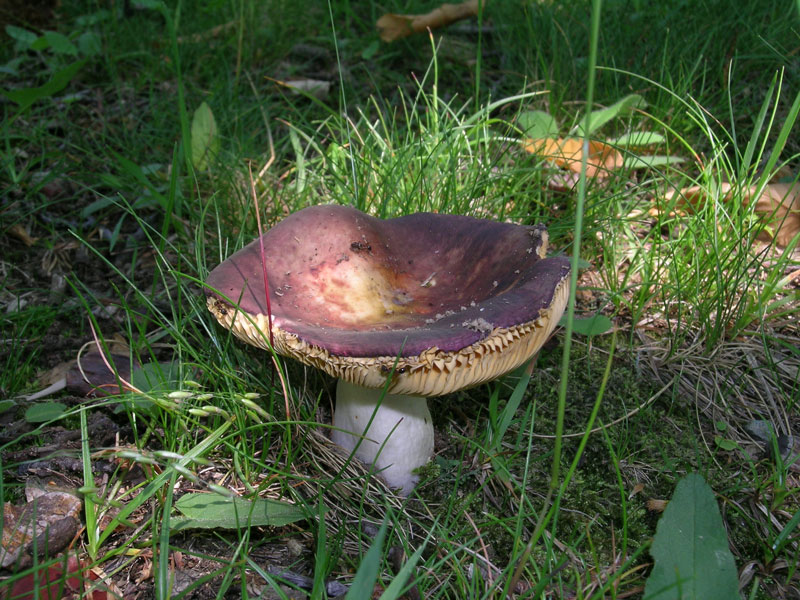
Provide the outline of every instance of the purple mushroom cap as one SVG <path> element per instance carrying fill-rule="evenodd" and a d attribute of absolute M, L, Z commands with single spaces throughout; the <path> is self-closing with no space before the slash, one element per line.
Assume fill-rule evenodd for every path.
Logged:
<path fill-rule="evenodd" d="M 546 258 L 547 232 L 543 226 L 528 227 L 462 216 L 424 213 L 382 220 L 345 206 L 326 205 L 307 208 L 285 218 L 262 236 L 269 286 L 273 333 L 296 348 L 299 344 L 344 361 L 382 357 L 413 360 L 434 350 L 440 358 L 482 345 L 494 335 L 517 336 L 517 329 L 537 329 L 538 348 L 552 331 L 565 306 L 568 293 L 569 260 L 564 257 Z M 260 245 L 258 239 L 230 257 L 211 272 L 206 281 L 210 308 L 221 322 L 249 341 L 263 346 L 269 337 Z M 260 318 L 261 334 L 246 332 L 245 316 Z M 295 350 L 284 351 L 276 341 L 276 351 L 300 358 Z M 304 362 L 321 366 L 317 359 Z M 327 371 L 340 375 L 339 368 Z"/>

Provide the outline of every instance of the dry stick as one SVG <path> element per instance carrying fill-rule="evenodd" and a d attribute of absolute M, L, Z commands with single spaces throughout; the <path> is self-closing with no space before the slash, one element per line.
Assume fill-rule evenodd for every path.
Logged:
<path fill-rule="evenodd" d="M 56 382 L 45 388 L 37 392 L 27 395 L 18 396 L 17 398 L 23 399 L 24 401 L 29 402 L 43 398 L 44 398 L 64 389 L 66 386 L 66 377 L 62 377 L 56 381 Z"/>

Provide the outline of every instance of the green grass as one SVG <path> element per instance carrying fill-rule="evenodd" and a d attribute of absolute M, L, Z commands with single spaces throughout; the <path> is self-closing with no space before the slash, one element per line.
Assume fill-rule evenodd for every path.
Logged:
<path fill-rule="evenodd" d="M 0 287 L 3 330 L 0 389 L 10 399 L 37 389 L 35 373 L 74 356 L 73 347 L 49 353 L 35 342 L 48 330 L 91 341 L 90 320 L 101 341 L 118 334 L 128 343 L 132 364 L 147 365 L 136 392 L 86 405 L 80 416 L 102 411 L 130 430 L 107 486 L 84 474 L 87 554 L 119 581 L 143 568 L 137 553 L 152 549 L 154 594 L 167 597 L 175 568 L 166 549 L 181 550 L 204 575 L 182 597 L 207 584 L 216 593 L 254 597 L 256 586 L 279 590 L 279 578 L 258 557 L 290 547 L 278 566 L 311 577 L 315 599 L 331 578 L 350 584 L 359 565 L 376 566 L 384 587 L 391 583 L 390 555 L 418 556 L 415 583 L 425 598 L 493 598 L 512 588 L 522 597 L 616 598 L 643 587 L 657 517 L 645 501 L 669 498 L 680 475 L 699 470 L 717 493 L 738 566 L 754 565 L 745 589 L 753 598 L 777 598 L 798 581 L 796 531 L 783 529 L 798 510 L 796 474 L 789 465 L 763 458 L 745 430 L 756 419 L 797 428 L 799 295 L 789 275 L 798 265 L 797 251 L 754 242 L 765 226 L 737 190 L 728 198 L 718 190 L 723 181 L 746 188 L 798 170 L 796 12 L 792 5 L 730 8 L 726 2 L 603 3 L 593 80 L 590 84 L 591 3 L 490 4 L 481 31 L 452 29 L 380 45 L 373 24 L 383 11 L 424 12 L 423 3 L 319 6 L 255 0 L 122 11 L 89 3 L 62 8 L 61 32 L 76 44 L 90 33 L 101 45 L 79 51 L 87 62 L 64 90 L 45 95 L 24 112 L 4 102 L 1 227 L 22 226 L 41 241 L 27 250 L 3 236 Z M 250 165 L 265 227 L 306 206 L 333 201 L 386 218 L 423 210 L 548 225 L 554 251 L 575 252 L 577 218 L 583 219 L 578 254 L 593 267 L 581 275 L 577 317 L 600 311 L 615 320 L 616 338 L 559 335 L 541 355 L 528 386 L 518 375 L 431 402 L 438 450 L 412 499 L 399 500 L 324 443 L 334 387 L 330 379 L 294 363 L 245 346 L 215 323 L 206 310 L 201 285 L 209 270 L 257 235 L 248 171 Z M 607 107 L 630 93 L 642 94 L 648 106 L 615 118 L 596 133 L 603 139 L 637 131 L 658 132 L 667 140 L 655 152 L 684 158 L 682 163 L 612 174 L 603 184 L 589 179 L 576 195 L 552 190 L 545 158 L 524 152 L 517 114 L 546 109 L 569 134 L 592 104 Z M 190 487 L 283 499 L 302 505 L 309 518 L 293 526 L 191 536 L 170 533 L 165 524 L 176 494 Z M 4 89 L 43 85 L 76 57 L 53 49 L 28 50 L 8 44 L 0 60 L 15 67 L 0 80 Z M 218 126 L 221 150 L 203 171 L 193 168 L 190 152 L 190 119 L 202 101 L 210 106 Z M 64 302 L 54 304 L 39 267 L 45 250 L 66 247 L 59 270 L 69 278 Z M 321 100 L 293 93 L 275 82 L 293 78 L 329 79 L 333 90 Z M 693 185 L 706 189 L 706 201 L 690 210 L 664 193 Z M 39 428 L 3 447 L 10 452 L 42 441 L 48 430 Z M 15 464 L 2 463 L 4 500 L 15 481 Z M 390 522 L 384 543 L 368 554 L 383 520 Z M 18 311 L 6 307 L 22 293 L 31 300 Z M 122 507 L 111 527 L 102 517 Z M 84 467 L 97 459 L 83 446 Z"/>

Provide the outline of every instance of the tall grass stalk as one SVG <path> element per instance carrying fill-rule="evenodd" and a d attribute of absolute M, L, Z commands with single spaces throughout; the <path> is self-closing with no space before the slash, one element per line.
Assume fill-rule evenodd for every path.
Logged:
<path fill-rule="evenodd" d="M 575 306 L 583 224 L 584 209 L 586 198 L 586 172 L 589 154 L 588 150 L 591 112 L 594 98 L 594 87 L 596 75 L 597 48 L 599 37 L 602 0 L 593 0 L 590 34 L 589 65 L 589 73 L 587 89 L 585 134 L 583 142 L 583 149 L 575 210 L 575 223 L 573 235 L 570 280 L 570 294 L 567 307 L 564 342 L 558 398 L 558 406 L 551 476 L 548 498 L 560 488 L 560 468 L 567 394 L 568 375 L 575 314 Z M 556 493 L 554 506 L 557 513 L 561 498 Z"/>
<path fill-rule="evenodd" d="M 98 541 L 99 537 L 97 507 L 97 489 L 95 484 L 92 466 L 90 440 L 87 419 L 88 406 L 79 411 L 80 417 L 81 445 L 81 459 L 83 471 L 83 485 L 85 528 L 87 535 L 87 550 L 92 561 L 97 560 L 99 548 Z"/>

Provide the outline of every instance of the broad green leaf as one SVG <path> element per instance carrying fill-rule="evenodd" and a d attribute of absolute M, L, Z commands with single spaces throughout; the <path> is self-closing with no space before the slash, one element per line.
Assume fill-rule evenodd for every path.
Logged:
<path fill-rule="evenodd" d="M 716 446 L 723 450 L 727 451 L 731 451 L 736 450 L 739 446 L 736 441 L 716 435 L 714 439 Z"/>
<path fill-rule="evenodd" d="M 269 526 L 280 527 L 306 518 L 304 511 L 298 506 L 270 499 L 257 498 L 253 500 L 236 497 L 230 498 L 214 493 L 188 493 L 175 502 L 175 507 L 185 516 L 170 518 L 170 530 L 197 529 L 233 529 L 250 526 Z"/>
<path fill-rule="evenodd" d="M 623 163 L 623 168 L 627 170 L 632 170 L 646 168 L 651 168 L 682 163 L 685 159 L 678 156 L 654 155 L 642 155 L 638 156 L 625 156 Z"/>
<path fill-rule="evenodd" d="M 659 133 L 646 131 L 640 131 L 622 135 L 615 139 L 606 140 L 613 145 L 626 147 L 630 146 L 637 147 L 659 144 L 665 142 L 665 137 Z"/>
<path fill-rule="evenodd" d="M 371 42 L 361 53 L 361 58 L 364 60 L 371 60 L 380 48 L 380 42 L 376 39 Z"/>
<path fill-rule="evenodd" d="M 38 36 L 34 32 L 12 25 L 6 25 L 5 31 L 9 37 L 20 43 L 23 47 L 28 48 L 37 40 Z"/>
<path fill-rule="evenodd" d="M 10 100 L 19 105 L 20 111 L 24 110 L 40 99 L 52 96 L 64 89 L 85 63 L 84 59 L 71 64 L 55 73 L 49 81 L 43 85 L 38 87 L 12 90 L 0 90 L 0 93 Z"/>
<path fill-rule="evenodd" d="M 0 400 L 0 413 L 2 413 L 16 406 L 16 404 L 13 400 L 7 399 L 3 399 L 5 400 Z"/>
<path fill-rule="evenodd" d="M 360 600 L 371 597 L 378 574 L 381 563 L 381 553 L 388 524 L 388 520 L 384 520 L 383 524 L 366 554 L 364 556 L 346 596 L 344 600 Z"/>
<path fill-rule="evenodd" d="M 107 207 L 115 204 L 116 200 L 110 197 L 101 197 L 83 208 L 80 214 L 83 219 L 94 213 Z M 101 174 L 100 179 L 106 182 L 106 177 L 112 178 L 118 182 L 120 181 L 111 175 Z M 118 187 L 122 187 L 121 183 L 119 183 Z"/>
<path fill-rule="evenodd" d="M 702 477 L 697 474 L 689 474 L 679 482 L 672 498 L 658 524 L 656 533 L 650 552 L 654 559 L 655 564 L 646 584 L 644 599 L 649 600 L 730 600 L 739 598 L 737 571 L 714 493 Z"/>
<path fill-rule="evenodd" d="M 624 114 L 635 108 L 642 108 L 647 105 L 643 98 L 637 94 L 632 94 L 623 98 L 609 107 L 590 112 L 589 121 L 588 133 L 592 134 L 612 119 Z M 576 133 L 577 137 L 583 137 L 585 134 L 586 119 L 582 118 L 577 128 Z"/>
<path fill-rule="evenodd" d="M 613 327 L 612 321 L 604 315 L 600 314 L 596 314 L 590 317 L 580 318 L 575 318 L 573 322 L 573 331 L 581 335 L 590 336 L 600 335 L 609 332 Z M 560 325 L 566 325 L 566 315 L 561 317 Z"/>
<path fill-rule="evenodd" d="M 77 56 L 78 52 L 77 48 L 65 35 L 52 31 L 47 31 L 31 44 L 31 49 L 39 51 L 50 48 L 54 53 L 72 56 Z"/>
<path fill-rule="evenodd" d="M 179 388 L 181 383 L 181 364 L 179 360 L 169 361 L 145 363 L 144 365 L 135 367 L 131 374 L 131 382 L 135 387 L 144 392 L 148 393 L 173 391 Z"/>
<path fill-rule="evenodd" d="M 135 496 L 120 508 L 119 512 L 114 516 L 100 535 L 97 541 L 97 547 L 102 546 L 103 542 L 122 524 L 127 522 L 128 517 L 144 503 L 154 496 L 172 476 L 174 468 L 167 468 L 157 475 Z M 180 459 L 175 462 L 173 466 L 185 467 L 204 455 L 211 448 L 216 446 L 225 433 L 231 426 L 234 421 L 228 420 L 215 430 L 211 432 L 202 442 L 194 446 Z"/>
<path fill-rule="evenodd" d="M 25 413 L 25 420 L 31 423 L 41 423 L 51 421 L 60 417 L 66 412 L 67 408 L 63 403 L 50 401 L 34 404 L 27 409 Z"/>
<path fill-rule="evenodd" d="M 219 152 L 220 142 L 217 133 L 217 126 L 211 109 L 205 101 L 194 111 L 191 127 L 191 153 L 193 166 L 198 170 L 206 170 L 209 160 Z"/>
<path fill-rule="evenodd" d="M 109 20 L 111 16 L 110 11 L 103 9 L 76 18 L 75 23 L 76 27 L 83 28 L 91 27 L 105 21 Z"/>
<path fill-rule="evenodd" d="M 102 49 L 101 37 L 95 31 L 87 31 L 79 36 L 77 42 L 81 55 L 86 56 L 94 56 L 99 55 Z"/>
<path fill-rule="evenodd" d="M 558 125 L 554 117 L 548 113 L 543 111 L 536 110 L 521 112 L 517 118 L 517 124 L 525 137 L 533 139 L 541 139 L 551 137 L 558 137 Z"/>
<path fill-rule="evenodd" d="M 14 76 L 18 76 L 19 66 L 23 63 L 25 56 L 20 56 L 10 60 L 6 63 L 4 65 L 0 65 L 0 73 L 9 75 Z"/>

